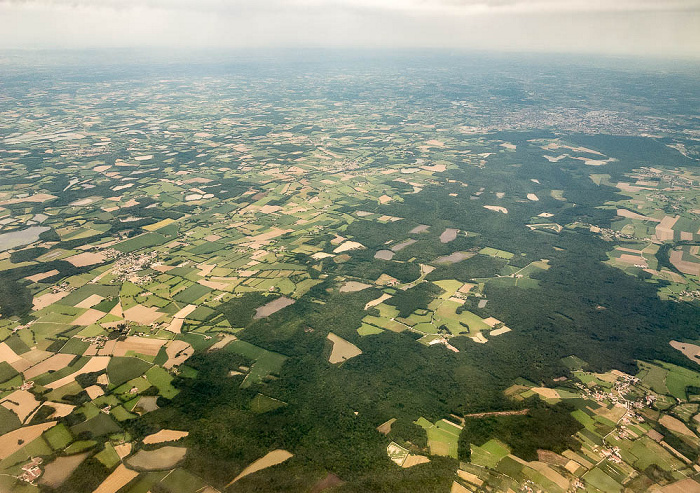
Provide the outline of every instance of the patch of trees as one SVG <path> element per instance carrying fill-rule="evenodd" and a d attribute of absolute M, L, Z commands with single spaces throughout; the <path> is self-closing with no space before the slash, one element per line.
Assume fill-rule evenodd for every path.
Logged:
<path fill-rule="evenodd" d="M 549 406 L 536 397 L 529 400 L 525 406 L 530 410 L 524 415 L 502 416 L 492 416 L 481 418 L 466 418 L 464 427 L 459 437 L 458 450 L 459 458 L 463 460 L 470 460 L 471 454 L 470 444 L 480 446 L 489 440 L 495 438 L 510 446 L 513 454 L 527 461 L 537 460 L 537 449 L 544 449 L 560 453 L 567 449 L 579 450 L 580 442 L 571 437 L 584 426 L 570 415 L 576 409 L 567 403 L 559 403 L 553 406 Z"/>

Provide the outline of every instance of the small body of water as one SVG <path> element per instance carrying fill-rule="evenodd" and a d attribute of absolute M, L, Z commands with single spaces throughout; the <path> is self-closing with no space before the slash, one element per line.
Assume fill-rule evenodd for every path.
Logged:
<path fill-rule="evenodd" d="M 8 232 L 9 233 L 0 234 L 0 252 L 31 244 L 39 240 L 39 235 L 44 232 L 50 229 L 49 227 L 39 226 L 33 226 L 23 230 Z"/>

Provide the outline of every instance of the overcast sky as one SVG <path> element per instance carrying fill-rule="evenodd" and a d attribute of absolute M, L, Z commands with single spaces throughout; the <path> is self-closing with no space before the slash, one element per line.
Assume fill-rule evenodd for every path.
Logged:
<path fill-rule="evenodd" d="M 203 47 L 241 48 L 256 47 L 309 47 L 446 48 L 462 50 L 546 51 L 644 55 L 700 58 L 700 0 L 0 0 L 0 48 Z"/>

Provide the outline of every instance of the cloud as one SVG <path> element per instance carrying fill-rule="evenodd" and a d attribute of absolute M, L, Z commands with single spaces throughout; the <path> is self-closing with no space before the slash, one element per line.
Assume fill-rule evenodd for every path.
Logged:
<path fill-rule="evenodd" d="M 700 57 L 700 0 L 0 0 L 0 46 L 24 48 L 64 47 L 71 48 L 160 46 L 165 47 L 364 47 L 407 48 L 430 47 L 457 49 L 545 51 Z"/>

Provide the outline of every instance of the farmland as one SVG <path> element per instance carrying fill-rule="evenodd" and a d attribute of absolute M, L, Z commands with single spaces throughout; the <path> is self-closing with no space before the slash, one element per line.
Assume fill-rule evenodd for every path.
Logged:
<path fill-rule="evenodd" d="M 698 85 L 695 77 L 653 75 L 654 84 L 628 85 L 625 71 L 558 68 L 540 77 L 519 64 L 455 57 L 445 61 L 304 65 L 229 64 L 156 66 L 147 75 L 105 66 L 97 82 L 86 83 L 81 67 L 0 74 L 0 401 L 0 490 L 105 492 L 310 491 L 327 483 L 341 491 L 449 491 L 453 483 L 472 492 L 485 485 L 498 492 L 535 486 L 544 491 L 567 491 L 579 484 L 591 491 L 652 490 L 695 479 L 700 444 L 699 411 L 700 224 L 698 143 L 681 129 L 693 125 L 696 102 L 679 88 Z M 632 92 L 645 117 L 631 120 L 613 86 Z M 590 86 L 596 97 L 580 98 L 579 84 Z M 658 86 L 670 95 L 660 102 Z"/>

